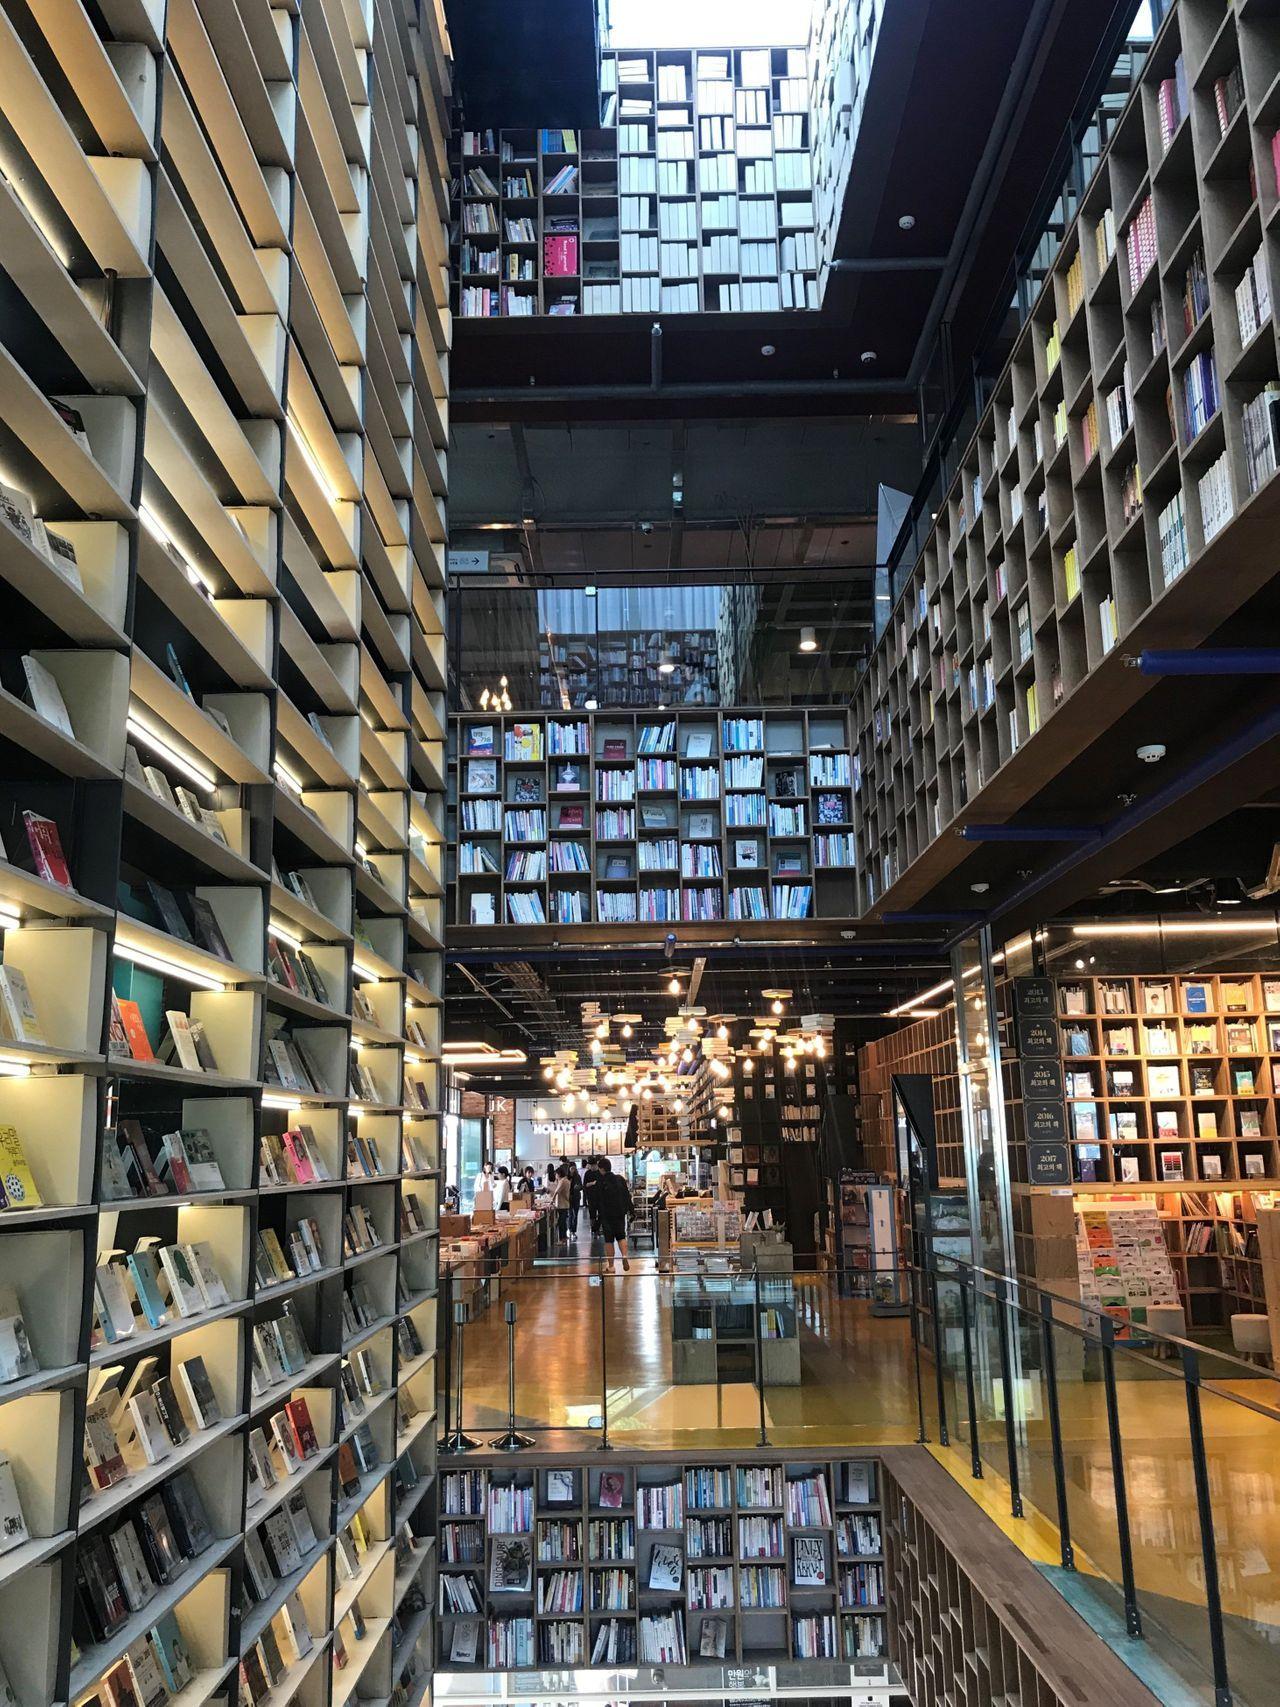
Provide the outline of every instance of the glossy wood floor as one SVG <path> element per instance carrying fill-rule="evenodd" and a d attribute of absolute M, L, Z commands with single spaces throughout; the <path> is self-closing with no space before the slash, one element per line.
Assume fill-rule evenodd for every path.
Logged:
<path fill-rule="evenodd" d="M 589 1262 L 540 1267 L 523 1280 L 503 1282 L 493 1305 L 466 1329 L 465 1428 L 483 1439 L 507 1427 L 507 1332 L 501 1304 L 516 1303 L 517 1425 L 545 1445 L 577 1452 L 598 1445 L 606 1404 L 609 1433 L 619 1446 L 659 1448 L 746 1446 L 761 1442 L 761 1399 L 751 1379 L 701 1386 L 672 1383 L 670 1339 L 672 1285 L 650 1259 L 632 1259 L 632 1273 L 598 1276 Z M 762 1424 L 768 1444 L 782 1448 L 897 1445 L 917 1440 L 916 1365 L 906 1319 L 873 1316 L 867 1303 L 839 1298 L 824 1276 L 798 1279 L 803 1380 L 799 1387 L 767 1389 Z M 1139 1607 L 1157 1632 L 1183 1645 L 1194 1667 L 1208 1658 L 1204 1579 L 1183 1385 L 1170 1368 L 1117 1384 Z M 1247 1381 L 1233 1385 L 1252 1407 L 1204 1392 L 1204 1425 L 1228 1649 L 1242 1678 L 1257 1679 L 1259 1659 L 1280 1652 L 1280 1419 L 1256 1409 L 1274 1384 Z M 954 1445 L 937 1456 L 1030 1557 L 1049 1567 L 1057 1561 L 1057 1505 L 1047 1419 L 1034 1382 L 1019 1463 L 1027 1519 L 1010 1519 L 1003 1419 L 979 1402 L 979 1429 L 986 1479 L 971 1481 L 962 1389 L 946 1391 Z M 1081 1371 L 1060 1370 L 1060 1398 L 1070 1521 L 1078 1571 L 1100 1583 L 1119 1583 L 1121 1568 L 1104 1386 Z M 932 1365 L 924 1364 L 923 1383 L 928 1433 L 938 1440 Z M 1280 1702 L 1280 1661 L 1275 1661 L 1275 1693 L 1262 1699 Z M 1256 1686 L 1238 1691 L 1243 1702 L 1257 1699 Z"/>
<path fill-rule="evenodd" d="M 516 1303 L 517 1423 L 524 1431 L 598 1429 L 607 1403 L 608 1431 L 629 1446 L 676 1447 L 696 1433 L 698 1446 L 755 1444 L 761 1436 L 760 1398 L 747 1370 L 743 1378 L 717 1385 L 676 1385 L 671 1372 L 671 1277 L 657 1274 L 653 1260 L 636 1258 L 628 1275 L 617 1271 L 594 1284 L 590 1264 L 541 1267 L 524 1280 L 501 1282 L 500 1298 L 465 1330 L 465 1429 L 476 1435 L 502 1430 L 507 1414 L 507 1334 L 501 1304 Z M 918 1434 L 914 1363 L 905 1320 L 873 1317 L 866 1303 L 836 1298 L 825 1280 L 816 1276 L 799 1282 L 802 1385 L 766 1390 L 764 1425 L 771 1444 L 862 1445 L 914 1442 Z"/>

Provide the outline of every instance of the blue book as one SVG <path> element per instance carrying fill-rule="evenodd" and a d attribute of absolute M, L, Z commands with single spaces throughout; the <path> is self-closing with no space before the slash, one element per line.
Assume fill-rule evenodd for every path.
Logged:
<path fill-rule="evenodd" d="M 179 1694 L 194 1678 L 194 1668 L 188 1648 L 179 1627 L 174 1613 L 170 1611 L 164 1615 L 150 1631 L 150 1639 L 170 1694 Z"/>
<path fill-rule="evenodd" d="M 1185 1011 L 1194 1014 L 1204 1014 L 1208 1012 L 1207 992 L 1204 984 L 1187 984 L 1185 988 Z"/>
<path fill-rule="evenodd" d="M 164 1325 L 166 1317 L 166 1308 L 160 1281 L 159 1265 L 153 1251 L 145 1249 L 128 1254 L 127 1263 L 137 1296 L 150 1327 L 156 1329 Z"/>

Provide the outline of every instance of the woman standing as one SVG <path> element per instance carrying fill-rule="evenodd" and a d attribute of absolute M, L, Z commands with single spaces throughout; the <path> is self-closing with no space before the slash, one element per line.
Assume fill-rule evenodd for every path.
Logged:
<path fill-rule="evenodd" d="M 571 1191 L 568 1169 L 564 1166 L 553 1178 L 550 1185 L 551 1205 L 556 1217 L 559 1240 L 563 1243 L 567 1242 L 569 1229 L 569 1211 Z"/>
<path fill-rule="evenodd" d="M 598 1158 L 588 1157 L 585 1166 L 582 1182 L 583 1199 L 588 1213 L 592 1238 L 598 1238 L 600 1231 L 599 1191 L 602 1177 L 600 1172 Z"/>
<path fill-rule="evenodd" d="M 583 1193 L 583 1182 L 575 1162 L 571 1160 L 566 1164 L 570 1188 L 569 1215 L 569 1239 L 577 1240 Z"/>

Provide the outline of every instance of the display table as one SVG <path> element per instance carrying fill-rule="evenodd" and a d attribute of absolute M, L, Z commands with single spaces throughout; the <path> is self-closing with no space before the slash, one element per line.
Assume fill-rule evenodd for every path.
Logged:
<path fill-rule="evenodd" d="M 472 1320 L 498 1300 L 503 1278 L 520 1278 L 531 1271 L 538 1253 L 540 1228 L 550 1218 L 550 1211 L 544 1208 L 520 1209 L 510 1212 L 485 1212 L 441 1217 L 440 1275 L 450 1277 L 452 1301 L 465 1303 L 468 1320 Z"/>
<path fill-rule="evenodd" d="M 737 1203 L 708 1197 L 675 1200 L 666 1210 L 657 1212 L 658 1254 L 665 1266 L 678 1252 L 711 1249 L 722 1251 L 736 1251 L 742 1230 L 742 1211 Z"/>
<path fill-rule="evenodd" d="M 711 1384 L 729 1382 L 753 1382 L 756 1378 L 756 1347 L 755 1310 L 759 1304 L 761 1376 L 764 1386 L 801 1384 L 801 1365 L 794 1279 L 790 1271 L 790 1247 L 785 1247 L 786 1267 L 778 1272 L 743 1273 L 733 1257 L 684 1255 L 673 1280 L 671 1321 L 673 1382 L 680 1384 Z"/>

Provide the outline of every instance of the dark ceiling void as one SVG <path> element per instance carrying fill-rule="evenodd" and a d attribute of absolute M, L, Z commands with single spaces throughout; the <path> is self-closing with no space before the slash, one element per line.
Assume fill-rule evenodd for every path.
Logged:
<path fill-rule="evenodd" d="M 1109 59 L 1131 5 L 1124 0 L 923 0 L 887 8 L 836 252 L 849 269 L 832 276 L 821 313 L 456 321 L 452 371 L 454 420 L 547 419 L 571 406 L 576 419 L 671 413 L 765 415 L 801 406 L 809 415 L 910 412 L 944 322 L 957 374 L 968 371 L 977 339 L 987 336 L 1002 297 L 1009 301 L 1011 257 L 1033 234 L 1029 223 L 1064 172 L 1067 132 L 1085 88 Z M 482 0 L 455 8 L 470 20 L 491 10 Z M 529 123 L 572 123 L 546 111 Z M 655 353 L 651 327 L 661 324 L 661 349 Z"/>
<path fill-rule="evenodd" d="M 598 0 L 450 0 L 445 3 L 454 56 L 454 86 L 461 109 L 461 122 L 466 128 L 597 127 L 600 113 Z"/>
<path fill-rule="evenodd" d="M 913 912 L 973 908 L 996 915 L 1001 930 L 1017 931 L 1071 907 L 1090 906 L 1117 879 L 1189 886 L 1186 900 L 1154 904 L 1197 906 L 1209 892 L 1201 879 L 1220 877 L 1220 892 L 1236 900 L 1264 882 L 1280 830 L 1276 780 L 1280 773 L 1280 689 L 1274 676 L 1228 674 L 1154 677 L 1144 695 L 1122 712 L 1093 698 L 1090 712 L 1064 705 L 1053 718 L 1072 718 L 1080 739 L 1078 752 L 1006 818 L 1015 825 L 1095 833 L 1081 841 L 967 842 L 949 827 L 920 863 L 939 866 L 907 903 Z M 1280 626 L 1280 594 L 1268 586 L 1224 624 L 1207 644 L 1214 649 L 1248 648 Z M 960 815 L 959 825 L 992 815 L 972 808 Z M 1150 763 L 1138 751 L 1162 747 L 1164 756 Z M 1140 889 L 1126 892 L 1144 906 Z"/>

